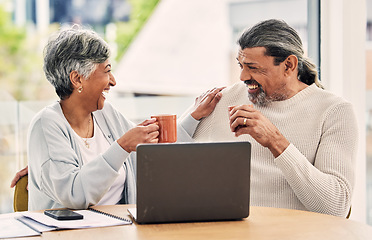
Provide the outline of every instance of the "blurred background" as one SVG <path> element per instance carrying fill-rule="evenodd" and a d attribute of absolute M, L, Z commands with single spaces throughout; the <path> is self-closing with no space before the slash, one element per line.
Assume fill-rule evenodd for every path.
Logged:
<path fill-rule="evenodd" d="M 8 185 L 16 172 L 27 164 L 27 155 L 26 150 L 28 125 L 35 113 L 52 102 L 58 100 L 53 88 L 45 78 L 42 69 L 43 49 L 50 35 L 62 26 L 77 23 L 91 27 L 101 35 L 111 46 L 113 71 L 118 85 L 111 90 L 108 100 L 127 117 L 135 122 L 139 122 L 153 114 L 162 113 L 173 113 L 180 115 L 193 103 L 196 96 L 213 87 L 227 86 L 239 81 L 239 68 L 236 63 L 237 39 L 241 32 L 259 21 L 271 18 L 283 19 L 298 31 L 303 41 L 306 53 L 318 66 L 321 79 L 326 88 L 348 99 L 355 105 L 360 123 L 361 136 L 358 163 L 356 193 L 354 198 L 352 218 L 372 225 L 372 69 L 367 66 L 372 66 L 372 0 L 361 0 L 352 3 L 352 0 L 299 0 L 0 0 L 0 183 L 0 213 L 13 212 L 13 190 Z"/>

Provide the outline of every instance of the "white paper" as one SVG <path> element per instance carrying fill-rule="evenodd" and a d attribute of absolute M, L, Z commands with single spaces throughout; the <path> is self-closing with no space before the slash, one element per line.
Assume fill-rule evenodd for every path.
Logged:
<path fill-rule="evenodd" d="M 129 222 L 118 219 L 99 213 L 89 210 L 80 210 L 75 212 L 82 214 L 85 218 L 78 220 L 65 220 L 63 221 L 54 219 L 48 216 L 43 213 L 35 212 L 24 212 L 23 215 L 34 220 L 38 222 L 57 229 L 72 229 L 85 228 L 98 227 L 113 226 L 120 225 L 131 224 L 130 220 Z"/>
<path fill-rule="evenodd" d="M 34 236 L 41 235 L 41 232 L 37 231 L 34 230 L 16 219 L 12 216 L 13 217 L 5 218 L 0 218 L 0 238 L 8 238 L 17 237 Z"/>
<path fill-rule="evenodd" d="M 17 218 L 17 220 L 23 223 L 29 227 L 37 231 L 42 232 L 50 231 L 55 230 L 58 228 L 53 226 L 48 226 L 38 222 L 30 218 L 23 216 L 21 216 Z"/>

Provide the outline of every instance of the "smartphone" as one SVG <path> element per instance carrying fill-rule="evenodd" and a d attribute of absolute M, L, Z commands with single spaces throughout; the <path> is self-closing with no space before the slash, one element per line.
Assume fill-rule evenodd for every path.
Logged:
<path fill-rule="evenodd" d="M 82 215 L 71 210 L 65 209 L 61 210 L 46 210 L 45 209 L 44 214 L 55 219 L 60 220 L 76 220 L 83 219 L 83 215 Z"/>

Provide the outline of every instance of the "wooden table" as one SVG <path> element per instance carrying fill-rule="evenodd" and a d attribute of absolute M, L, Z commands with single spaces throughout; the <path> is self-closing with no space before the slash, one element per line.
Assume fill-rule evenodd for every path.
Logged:
<path fill-rule="evenodd" d="M 59 239 L 63 240 L 74 239 L 82 240 L 105 239 L 144 239 L 148 240 L 157 239 L 161 240 L 174 239 L 182 240 L 187 239 L 197 240 L 202 239 L 250 239 L 254 240 L 267 239 L 300 240 L 305 239 L 318 240 L 325 239 L 330 240 L 334 239 L 336 240 L 345 239 L 349 240 L 358 239 L 372 240 L 372 227 L 352 220 L 322 214 L 303 211 L 261 207 L 250 207 L 250 217 L 243 220 L 235 221 L 205 222 L 189 223 L 155 224 L 140 225 L 135 223 L 129 225 L 99 228 L 45 232 L 39 237 L 25 238 L 28 239 Z M 123 217 L 129 217 L 126 209 L 135 205 L 116 205 L 114 206 L 98 206 L 94 208 Z"/>

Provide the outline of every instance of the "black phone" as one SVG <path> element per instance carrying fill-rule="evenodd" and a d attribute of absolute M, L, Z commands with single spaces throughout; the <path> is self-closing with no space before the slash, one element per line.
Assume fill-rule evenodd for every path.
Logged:
<path fill-rule="evenodd" d="M 46 210 L 45 209 L 44 214 L 55 219 L 60 220 L 76 220 L 83 219 L 83 215 L 82 215 L 71 210 L 65 209 L 61 210 Z"/>

